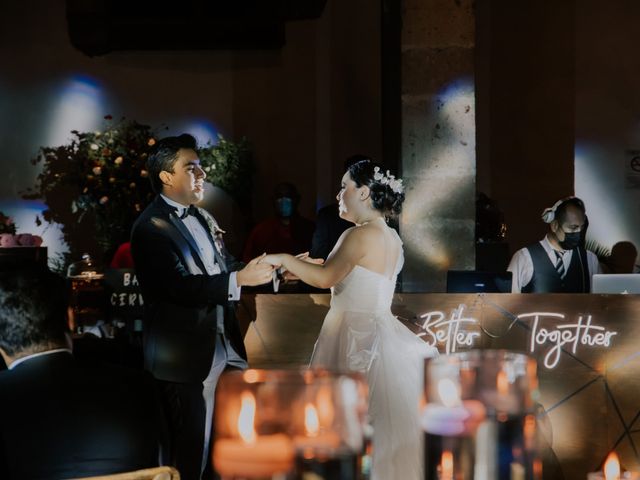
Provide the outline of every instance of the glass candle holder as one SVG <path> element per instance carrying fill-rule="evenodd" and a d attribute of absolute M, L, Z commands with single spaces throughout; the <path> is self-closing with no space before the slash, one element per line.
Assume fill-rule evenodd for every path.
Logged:
<path fill-rule="evenodd" d="M 478 350 L 427 359 L 425 363 L 425 385 L 421 413 L 421 426 L 425 433 L 425 478 L 431 480 L 524 480 L 541 479 L 542 465 L 538 456 L 534 398 L 537 394 L 536 361 L 525 355 L 508 351 Z"/>
<path fill-rule="evenodd" d="M 366 387 L 363 380 L 351 374 L 343 375 L 320 370 L 248 370 L 244 372 L 231 372 L 222 376 L 217 388 L 215 412 L 213 462 L 215 470 L 226 480 L 254 479 L 291 480 L 306 478 L 313 472 L 313 479 L 335 479 L 354 480 L 362 478 L 362 459 L 365 445 Z"/>

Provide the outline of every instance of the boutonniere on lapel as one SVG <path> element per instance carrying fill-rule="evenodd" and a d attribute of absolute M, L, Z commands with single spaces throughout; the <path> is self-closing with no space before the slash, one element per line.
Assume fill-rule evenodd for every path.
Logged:
<path fill-rule="evenodd" d="M 205 211 L 205 213 L 201 216 L 203 216 L 208 226 L 214 241 L 214 244 L 219 254 L 224 258 L 224 246 L 223 235 L 227 232 L 221 229 L 213 217 Z"/>

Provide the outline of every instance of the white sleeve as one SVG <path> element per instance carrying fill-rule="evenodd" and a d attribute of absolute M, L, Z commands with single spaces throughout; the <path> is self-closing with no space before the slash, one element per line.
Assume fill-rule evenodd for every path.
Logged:
<path fill-rule="evenodd" d="M 598 259 L 597 255 L 591 251 L 587 250 L 587 261 L 589 273 L 590 283 L 590 287 L 592 283 L 592 278 L 594 274 L 602 274 L 602 269 Z M 591 287 L 590 290 L 591 292 Z"/>
<path fill-rule="evenodd" d="M 515 253 L 512 258 L 507 269 L 513 275 L 512 280 L 512 293 L 521 293 L 523 287 L 527 285 L 531 280 L 533 276 L 533 263 L 529 252 L 527 248 L 522 248 Z"/>
<path fill-rule="evenodd" d="M 241 293 L 241 287 L 237 283 L 236 271 L 230 273 L 228 285 L 228 300 L 233 301 L 239 301 Z"/>

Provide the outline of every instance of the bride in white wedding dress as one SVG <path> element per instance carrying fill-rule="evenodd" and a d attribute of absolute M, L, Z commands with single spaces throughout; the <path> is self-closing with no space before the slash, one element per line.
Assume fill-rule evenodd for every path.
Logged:
<path fill-rule="evenodd" d="M 386 224 L 385 217 L 400 213 L 404 196 L 402 182 L 369 160 L 362 160 L 351 166 L 344 175 L 338 198 L 341 217 L 356 224 L 342 235 L 325 263 L 321 265 L 286 254 L 268 254 L 261 261 L 282 267 L 309 284 L 321 288 L 331 287 L 331 304 L 314 349 L 311 364 L 331 369 L 363 372 L 369 382 L 369 414 L 374 428 L 372 480 L 422 480 L 422 435 L 419 428 L 418 407 L 422 383 L 423 358 L 437 354 L 435 348 L 428 346 L 392 315 L 390 308 L 397 278 L 404 261 L 402 243 L 397 233 Z"/>

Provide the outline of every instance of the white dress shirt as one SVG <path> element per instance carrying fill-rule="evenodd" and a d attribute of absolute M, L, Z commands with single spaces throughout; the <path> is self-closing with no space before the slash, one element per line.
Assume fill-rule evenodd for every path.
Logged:
<path fill-rule="evenodd" d="M 20 364 L 29 360 L 39 357 L 43 356 L 57 353 L 62 352 L 66 352 L 72 354 L 71 350 L 67 348 L 61 348 L 57 349 L 49 350 L 25 356 L 18 359 L 12 362 L 8 367 L 9 371 L 13 369 Z"/>
<path fill-rule="evenodd" d="M 534 269 L 532 258 L 527 248 L 522 248 L 514 254 L 507 269 L 513 275 L 512 284 L 512 293 L 520 293 L 525 286 L 528 285 L 533 277 Z M 592 252 L 587 250 L 587 260 L 590 282 L 593 274 L 601 273 L 601 271 L 597 256 Z M 539 242 L 547 254 L 552 264 L 556 265 L 556 251 L 548 240 L 548 236 L 546 236 Z M 557 251 L 562 255 L 563 265 L 567 272 L 573 255 L 573 250 Z"/>
<path fill-rule="evenodd" d="M 212 245 L 208 235 L 205 229 L 198 219 L 191 214 L 181 220 L 189 231 L 194 239 L 200 252 L 200 256 L 203 260 L 207 274 L 212 275 L 220 274 L 221 270 L 215 259 L 215 255 L 212 249 Z M 228 299 L 232 301 L 239 301 L 241 293 L 241 287 L 237 285 L 237 272 L 231 272 L 229 277 L 228 294 Z M 187 207 L 161 194 L 162 199 L 168 204 L 176 209 L 176 213 L 180 218 Z M 214 244 L 213 248 L 217 248 Z"/>

